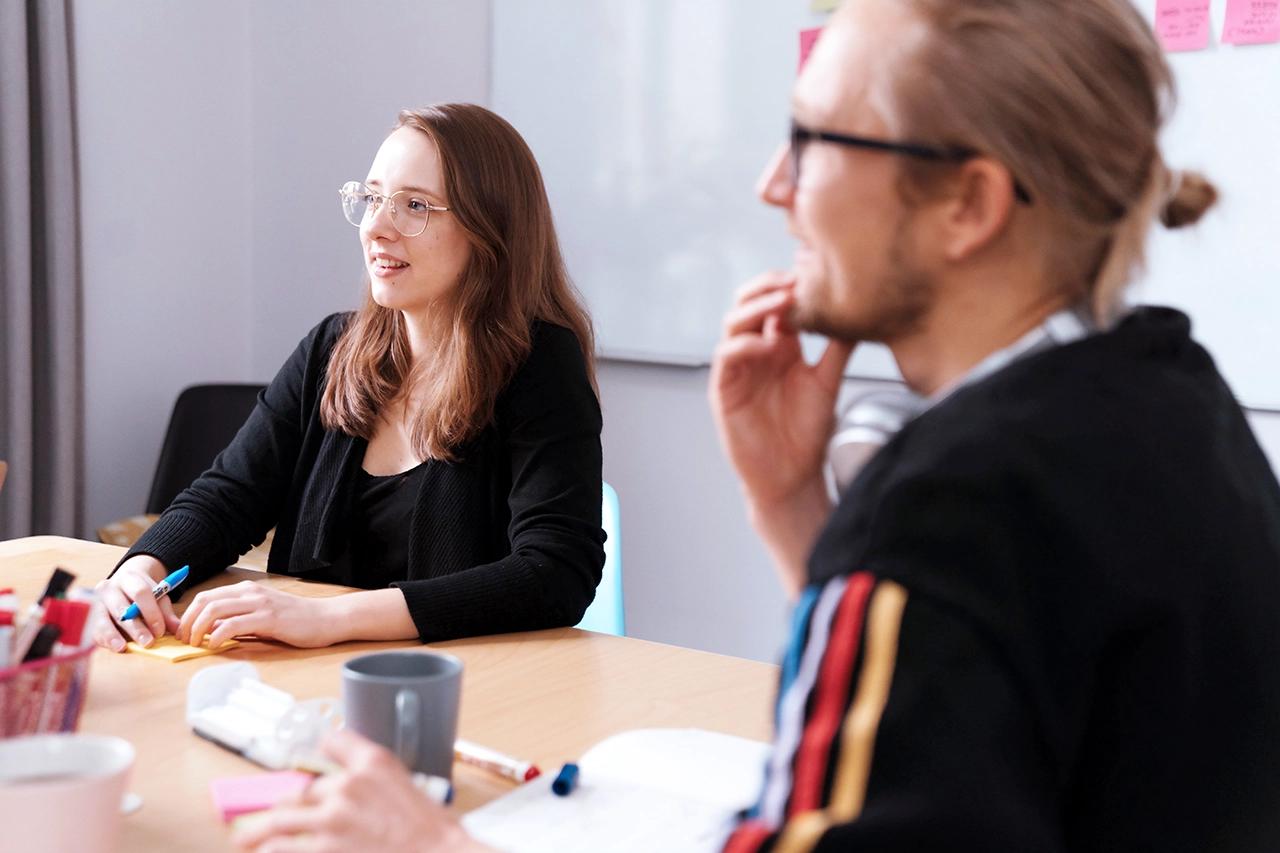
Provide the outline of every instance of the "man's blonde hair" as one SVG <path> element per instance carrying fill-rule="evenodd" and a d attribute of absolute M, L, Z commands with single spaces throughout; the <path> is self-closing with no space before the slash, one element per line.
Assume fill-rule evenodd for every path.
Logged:
<path fill-rule="evenodd" d="M 1099 323 L 1110 322 L 1121 307 L 1124 288 L 1142 266 L 1148 229 L 1155 219 L 1172 228 L 1195 223 L 1217 200 L 1217 189 L 1198 173 L 1169 171 L 1159 149 L 1158 134 L 1174 102 L 1174 77 L 1150 28 L 1128 0 L 905 0 L 927 32 L 887 81 L 888 123 L 900 138 L 973 148 L 1003 163 L 1030 194 L 1037 212 L 1051 224 L 1047 261 L 1051 272 L 1077 299 L 1088 299 Z M 903 191 L 909 197 L 928 192 L 938 166 L 904 160 Z"/>

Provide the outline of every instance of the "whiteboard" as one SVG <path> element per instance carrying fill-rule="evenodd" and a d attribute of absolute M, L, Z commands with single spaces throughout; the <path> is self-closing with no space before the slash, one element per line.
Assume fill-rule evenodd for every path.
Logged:
<path fill-rule="evenodd" d="M 1256 409 L 1280 409 L 1280 44 L 1239 47 L 1219 44 L 1226 3 L 1214 2 L 1214 42 L 1207 51 L 1169 54 L 1179 90 L 1179 106 L 1163 137 L 1164 155 L 1171 167 L 1202 170 L 1220 189 L 1223 199 L 1196 228 L 1171 231 L 1156 227 L 1149 245 L 1149 270 L 1132 291 L 1138 301 L 1173 305 L 1192 316 L 1194 336 L 1209 349 L 1242 404 Z M 1153 19 L 1156 0 L 1135 0 L 1149 21 Z"/>
<path fill-rule="evenodd" d="M 494 0 L 492 104 L 525 135 L 543 170 L 569 269 L 593 313 L 603 356 L 671 363 L 706 364 L 719 336 L 720 323 L 737 287 L 763 270 L 790 267 L 794 249 L 782 214 L 755 199 L 754 180 L 785 135 L 798 57 L 798 31 L 827 20 L 797 0 Z M 1165 135 L 1166 155 L 1172 166 L 1203 169 L 1223 190 L 1223 204 L 1197 229 L 1153 235 L 1148 273 L 1133 292 L 1139 301 L 1175 305 L 1192 315 L 1196 336 L 1210 348 L 1242 402 L 1255 408 L 1280 408 L 1280 130 L 1280 46 L 1214 47 L 1206 52 L 1170 55 L 1181 90 L 1180 109 Z M 850 375 L 886 379 L 899 376 L 886 349 L 863 345 L 850 368 Z M 1150 21 L 1156 0 L 1134 0 Z M 1215 3 L 1216 33 L 1221 33 L 1222 3 Z"/>

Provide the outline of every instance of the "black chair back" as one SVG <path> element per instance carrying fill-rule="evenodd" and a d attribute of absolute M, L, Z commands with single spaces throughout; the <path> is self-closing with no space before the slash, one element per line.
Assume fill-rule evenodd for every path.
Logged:
<path fill-rule="evenodd" d="M 176 400 L 159 458 L 145 511 L 154 514 L 163 512 L 177 495 L 210 467 L 217 454 L 227 446 L 253 410 L 259 394 L 266 386 L 250 384 L 204 384 L 185 388 Z"/>

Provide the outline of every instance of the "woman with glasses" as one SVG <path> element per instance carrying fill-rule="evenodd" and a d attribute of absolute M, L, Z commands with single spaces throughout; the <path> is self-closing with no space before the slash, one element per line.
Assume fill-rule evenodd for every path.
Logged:
<path fill-rule="evenodd" d="M 595 390 L 591 323 L 564 269 L 540 172 L 528 146 L 506 121 L 477 105 L 449 104 L 401 113 L 363 182 L 349 182 L 339 191 L 344 215 L 358 228 L 368 287 L 359 311 L 328 316 L 307 335 L 271 383 L 235 440 L 132 548 L 99 592 L 114 622 L 99 627 L 98 643 L 122 651 L 126 637 L 147 645 L 168 631 L 184 642 L 214 645 L 245 634 L 310 648 L 348 640 L 439 639 L 576 624 L 592 598 L 602 570 L 600 410 Z M 191 585 L 216 575 L 275 527 L 268 571 L 363 588 L 335 598 L 300 597 L 249 581 L 199 592 L 179 621 L 166 599 L 153 600 L 152 587 L 169 572 L 189 564 Z M 142 618 L 119 621 L 130 601 L 138 603 Z"/>

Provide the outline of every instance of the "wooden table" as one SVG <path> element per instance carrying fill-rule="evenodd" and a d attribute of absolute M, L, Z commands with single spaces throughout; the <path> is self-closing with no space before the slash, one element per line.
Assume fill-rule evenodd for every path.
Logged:
<path fill-rule="evenodd" d="M 698 727 L 766 741 L 771 733 L 770 706 L 777 676 L 771 665 L 649 642 L 566 629 L 450 641 L 429 646 L 458 656 L 465 664 L 459 736 L 535 762 L 545 770 L 558 767 L 610 734 L 641 727 Z M 265 682 L 303 698 L 340 697 L 340 666 L 354 654 L 418 644 L 392 643 L 349 643 L 325 649 L 302 650 L 271 643 L 249 641 L 225 654 L 174 664 L 140 656 L 99 651 L 93 657 L 89 699 L 80 724 L 80 731 L 119 735 L 131 741 L 139 754 L 129 788 L 143 797 L 144 808 L 126 819 L 122 851 L 226 850 L 228 833 L 214 812 L 207 786 L 211 778 L 255 772 L 256 766 L 193 735 L 184 722 L 185 692 L 190 675 L 204 667 L 236 660 L 253 662 Z M 25 603 L 39 594 L 55 566 L 75 572 L 81 584 L 93 585 L 113 567 L 124 550 L 114 546 L 58 537 L 33 537 L 0 543 L 0 586 L 16 587 Z M 510 790 L 510 784 L 470 766 L 455 767 L 456 807 L 466 812 Z M 206 587 L 249 578 L 307 596 L 337 594 L 345 589 L 234 567 Z"/>

